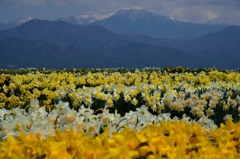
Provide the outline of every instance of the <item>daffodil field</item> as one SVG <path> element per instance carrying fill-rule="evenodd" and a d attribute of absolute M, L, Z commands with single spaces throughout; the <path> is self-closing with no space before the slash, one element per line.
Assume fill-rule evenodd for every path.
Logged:
<path fill-rule="evenodd" d="M 240 72 L 232 70 L 219 70 L 215 68 L 202 68 L 190 70 L 189 68 L 177 67 L 175 68 L 165 68 L 125 69 L 97 69 L 49 70 L 32 68 L 15 70 L 0 70 L 0 158 L 13 159 L 106 159 L 181 159 L 235 159 L 240 158 Z"/>

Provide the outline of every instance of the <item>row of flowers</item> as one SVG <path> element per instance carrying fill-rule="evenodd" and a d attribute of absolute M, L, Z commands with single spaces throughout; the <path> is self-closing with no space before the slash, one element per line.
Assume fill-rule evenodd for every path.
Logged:
<path fill-rule="evenodd" d="M 40 139 L 44 139 L 49 136 L 54 135 L 55 129 L 58 129 L 64 132 L 69 131 L 71 127 L 75 132 L 86 132 L 86 134 L 90 136 L 94 136 L 98 134 L 103 132 L 104 127 L 109 127 L 109 135 L 110 139 L 113 132 L 118 132 L 122 130 L 125 125 L 132 129 L 138 132 L 143 129 L 149 124 L 159 125 L 161 121 L 164 122 L 169 120 L 173 121 L 177 121 L 180 119 L 177 117 L 171 118 L 171 113 L 165 113 L 157 115 L 152 115 L 148 110 L 147 106 L 143 105 L 135 111 L 131 111 L 127 113 L 122 117 L 115 110 L 115 113 L 109 113 L 109 109 L 107 108 L 96 110 L 102 113 L 96 113 L 89 107 L 86 108 L 82 105 L 78 111 L 69 108 L 69 103 L 60 101 L 54 110 L 49 113 L 43 107 L 39 107 L 39 101 L 32 99 L 30 103 L 31 104 L 27 112 L 23 109 L 17 108 L 10 110 L 0 109 L 0 138 L 4 140 L 9 136 L 17 137 L 21 131 L 27 134 L 32 134 L 40 138 Z M 207 130 L 214 129 L 218 128 L 213 121 L 206 116 L 202 116 L 198 121 L 192 120 L 184 114 L 182 118 L 186 123 L 190 123 L 194 122 L 199 124 Z M 228 118 L 232 120 L 232 116 L 226 116 L 224 119 L 226 120 Z"/>
<path fill-rule="evenodd" d="M 37 158 L 60 159 L 65 159 L 80 158 L 85 159 L 96 158 L 117 159 L 121 158 L 130 159 L 164 159 L 188 158 L 195 159 L 214 159 L 218 158 L 225 159 L 235 159 L 240 158 L 240 142 L 239 138 L 240 134 L 240 127 L 239 123 L 235 124 L 229 119 L 227 119 L 226 125 L 221 124 L 221 127 L 215 131 L 213 130 L 207 131 L 199 125 L 194 123 L 188 124 L 183 120 L 177 121 L 160 122 L 160 126 L 150 124 L 144 129 L 137 132 L 129 127 L 124 127 L 122 131 L 118 133 L 112 133 L 112 138 L 109 138 L 109 127 L 105 127 L 103 135 L 102 133 L 94 137 L 86 135 L 86 132 L 76 132 L 71 128 L 66 132 L 62 132 L 56 128 L 56 135 L 47 137 L 45 140 L 39 140 L 39 135 L 31 134 L 26 136 L 24 133 L 20 132 L 18 137 L 14 138 L 10 135 L 6 141 L 0 143 L 0 158 L 37 159 Z"/>
<path fill-rule="evenodd" d="M 199 119 L 204 116 L 207 116 L 214 121 L 216 125 L 220 126 L 220 123 L 224 122 L 223 118 L 227 115 L 231 115 L 235 122 L 239 122 L 240 100 L 240 73 L 233 71 L 226 71 L 224 72 L 213 69 L 208 71 L 175 73 L 157 70 L 136 70 L 132 72 L 128 71 L 123 72 L 119 71 L 115 71 L 91 72 L 91 69 L 86 72 L 58 72 L 54 71 L 46 73 L 41 73 L 36 70 L 32 73 L 24 74 L 2 74 L 0 77 L 0 107 L 8 109 L 18 108 L 27 109 L 31 99 L 38 99 L 39 103 L 49 112 L 54 109 L 59 101 L 68 102 L 71 109 L 78 110 L 81 105 L 88 106 L 95 111 L 109 106 L 110 113 L 118 112 L 122 116 L 131 110 L 134 111 L 144 105 L 148 106 L 151 113 L 157 115 L 163 113 L 171 113 L 171 117 L 176 116 L 180 118 L 185 114 L 192 119 Z"/>

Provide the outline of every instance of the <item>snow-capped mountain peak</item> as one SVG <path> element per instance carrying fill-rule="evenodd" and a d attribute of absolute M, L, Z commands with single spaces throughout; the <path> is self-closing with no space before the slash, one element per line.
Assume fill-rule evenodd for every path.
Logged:
<path fill-rule="evenodd" d="M 27 17 L 18 19 L 13 21 L 12 23 L 16 23 L 17 27 L 18 26 L 27 22 L 33 19 L 35 19 L 30 16 Z"/>
<path fill-rule="evenodd" d="M 158 14 L 154 12 L 142 9 L 133 9 L 125 8 L 127 9 L 123 9 L 118 11 L 114 14 L 111 16 L 125 16 L 129 17 L 132 21 L 134 21 L 138 19 L 140 19 L 144 17 L 147 18 L 147 17 L 158 16 Z"/>
<path fill-rule="evenodd" d="M 75 16 L 76 21 L 77 19 L 78 24 L 92 23 L 96 21 L 99 21 L 108 17 L 108 15 L 82 15 L 78 16 Z"/>
<path fill-rule="evenodd" d="M 171 17 L 158 14 L 159 13 L 150 10 L 140 9 L 133 9 L 125 8 L 127 9 L 123 9 L 116 12 L 112 14 L 112 17 L 116 17 L 123 16 L 130 18 L 133 22 L 138 20 L 141 19 L 153 19 L 153 18 L 157 20 L 170 21 L 175 21 L 175 19 Z"/>
<path fill-rule="evenodd" d="M 132 22 L 134 22 L 141 19 L 153 19 L 153 18 L 158 21 L 173 22 L 179 21 L 171 17 L 161 15 L 155 12 L 150 10 L 140 9 L 136 9 L 124 8 L 126 9 L 122 9 L 116 12 L 111 13 L 106 15 L 84 15 L 72 16 L 62 17 L 55 20 L 56 21 L 64 21 L 68 23 L 76 24 L 81 25 L 86 25 L 94 23 L 105 19 L 118 17 L 122 17 L 122 16 L 130 18 Z"/>
<path fill-rule="evenodd" d="M 98 21 L 102 20 L 109 17 L 111 15 L 77 15 L 79 16 L 74 16 L 62 17 L 55 20 L 56 21 L 64 21 L 70 23 L 81 25 L 85 25 Z"/>

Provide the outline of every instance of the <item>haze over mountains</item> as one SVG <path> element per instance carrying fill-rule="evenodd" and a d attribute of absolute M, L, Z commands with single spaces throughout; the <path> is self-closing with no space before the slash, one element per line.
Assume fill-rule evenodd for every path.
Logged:
<path fill-rule="evenodd" d="M 197 28 L 201 28 L 202 32 L 209 32 L 208 27 L 213 25 L 193 24 L 178 21 L 156 15 L 143 11 L 139 12 L 118 12 L 107 18 L 91 22 L 84 25 L 72 24 L 62 21 L 31 20 L 13 28 L 0 31 L 0 67 L 5 69 L 34 67 L 41 68 L 53 68 L 57 69 L 66 68 L 114 68 L 118 67 L 133 68 L 156 67 L 174 67 L 179 66 L 195 68 L 200 67 L 211 67 L 216 66 L 217 68 L 230 69 L 240 69 L 240 26 L 230 26 L 216 25 L 213 32 L 198 37 L 188 36 L 196 31 L 198 35 L 200 32 Z M 158 38 L 149 36 L 150 32 L 146 33 L 141 28 L 153 26 L 157 26 L 156 29 L 163 30 L 162 35 L 181 37 L 173 39 L 169 38 Z M 106 27 L 102 27 L 105 25 L 111 28 L 117 28 L 117 19 L 122 22 L 121 24 L 126 24 L 122 29 L 124 34 L 118 34 L 122 31 L 111 31 Z M 134 34 L 134 28 L 139 28 L 135 31 L 139 34 Z M 128 30 L 132 34 L 125 34 Z M 161 21 L 161 25 L 156 23 Z"/>

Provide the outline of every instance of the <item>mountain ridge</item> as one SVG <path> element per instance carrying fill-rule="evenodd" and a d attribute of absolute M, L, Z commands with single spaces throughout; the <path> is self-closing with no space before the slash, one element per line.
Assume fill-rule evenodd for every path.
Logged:
<path fill-rule="evenodd" d="M 193 37 L 201 36 L 214 31 L 218 31 L 222 29 L 228 25 L 222 24 L 217 25 L 213 24 L 203 24 L 199 23 L 185 22 L 180 20 L 174 19 L 172 17 L 161 15 L 155 12 L 147 10 L 141 9 L 121 9 L 116 12 L 105 15 L 90 15 L 70 16 L 66 17 L 58 18 L 54 21 L 64 21 L 68 23 L 84 25 L 97 25 L 106 28 L 111 31 L 116 33 L 129 34 L 143 34 L 154 37 L 165 38 Z M 4 24 L 0 24 L 0 30 L 2 29 L 4 30 Z M 17 24 L 14 25 L 17 26 Z"/>
<path fill-rule="evenodd" d="M 151 11 L 141 10 L 126 9 L 124 10 L 120 10 L 114 14 L 102 20 L 90 24 L 98 25 L 107 28 L 107 29 L 116 33 L 127 34 L 143 34 L 154 37 L 163 38 L 168 38 L 191 37 L 196 37 L 201 36 L 214 31 L 218 31 L 224 28 L 226 25 L 215 25 L 201 24 L 189 22 L 179 21 L 181 20 L 175 20 L 169 17 L 160 15 Z"/>
<path fill-rule="evenodd" d="M 114 68 L 118 67 L 129 68 L 161 67 L 168 67 L 184 66 L 191 65 L 192 68 L 199 67 L 203 64 L 209 67 L 214 66 L 211 65 L 202 58 L 199 59 L 196 55 L 188 55 L 182 51 L 172 48 L 162 47 L 139 43 L 132 43 L 128 45 L 120 47 L 103 49 L 92 50 L 84 51 L 77 49 L 72 46 L 61 47 L 61 46 L 52 45 L 42 41 L 37 41 L 22 39 L 18 37 L 8 38 L 0 41 L 0 49 L 1 47 L 0 56 L 2 57 L 0 60 L 0 68 L 3 69 L 28 68 L 32 67 L 39 68 L 58 69 L 67 68 L 71 69 L 76 68 Z M 167 60 L 171 58 L 171 61 Z"/>
<path fill-rule="evenodd" d="M 56 51 L 60 50 L 61 54 L 60 59 L 64 61 L 66 54 L 73 52 L 74 54 L 73 59 L 79 59 L 83 65 L 79 65 L 70 58 L 68 63 L 72 67 L 71 63 L 76 63 L 75 66 L 84 67 L 119 67 L 124 67 L 144 67 L 158 66 L 162 67 L 167 65 L 171 66 L 188 64 L 191 67 L 208 67 L 215 66 L 219 68 L 232 69 L 240 68 L 238 60 L 240 53 L 240 33 L 239 26 L 230 26 L 220 31 L 204 35 L 198 38 L 185 38 L 173 39 L 155 38 L 144 35 L 136 35 L 116 34 L 103 27 L 94 25 L 89 25 L 85 26 L 70 24 L 63 22 L 57 22 L 38 20 L 34 19 L 17 27 L 4 31 L 0 31 L 0 37 L 1 43 L 0 51 L 5 69 L 7 67 L 6 62 L 7 61 L 9 65 L 13 65 L 11 56 L 13 56 L 15 60 L 20 59 L 17 55 L 20 49 L 23 54 L 23 50 L 33 57 L 36 52 L 36 59 L 42 54 L 47 56 L 47 54 L 57 56 L 54 58 L 59 58 Z M 60 67 L 62 62 L 53 62 L 53 64 Z M 7 55 L 10 49 L 11 54 Z M 12 43 L 7 41 L 9 38 Z M 14 38 L 18 38 L 18 40 L 13 40 Z M 166 63 L 166 61 L 170 61 L 170 63 Z"/>
<path fill-rule="evenodd" d="M 20 26 L 1 32 L 0 39 L 8 37 L 20 37 L 24 39 L 35 40 L 41 40 L 53 45 L 58 45 L 65 46 L 72 45 L 80 49 L 86 50 L 91 49 L 104 48 L 120 46 L 130 43 L 127 39 L 121 37 L 103 27 L 95 25 L 90 25 L 86 26 L 76 25 L 71 24 L 60 21 L 55 22 L 51 21 L 34 19 Z"/>

